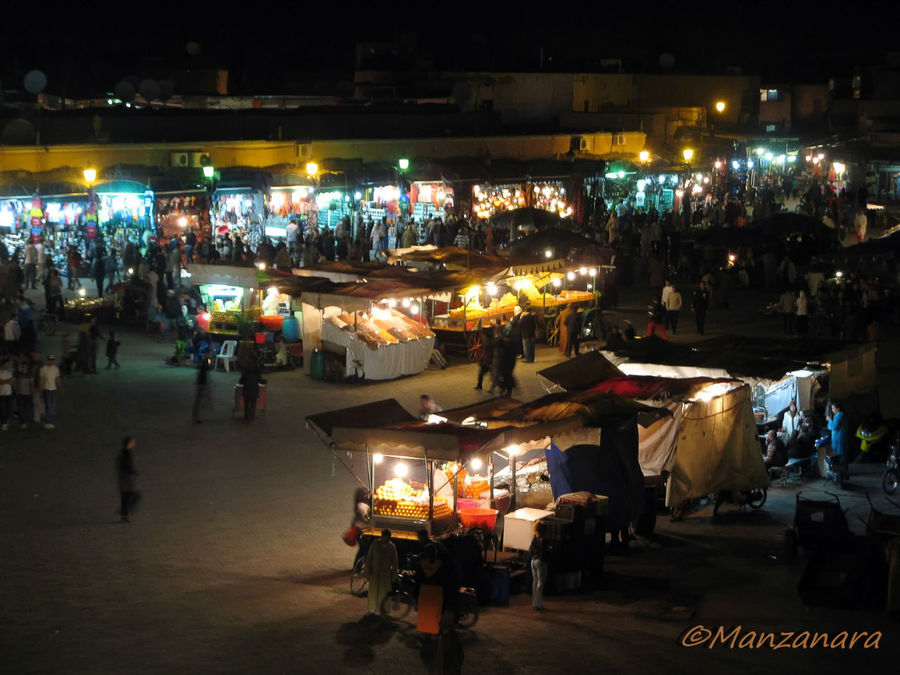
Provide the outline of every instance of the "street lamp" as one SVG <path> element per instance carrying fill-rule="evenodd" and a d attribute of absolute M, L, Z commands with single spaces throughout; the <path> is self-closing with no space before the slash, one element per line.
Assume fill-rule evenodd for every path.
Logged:
<path fill-rule="evenodd" d="M 203 167 L 203 174 L 205 178 L 209 179 L 213 178 L 215 174 L 215 170 L 214 166 L 208 165 Z"/>
<path fill-rule="evenodd" d="M 313 162 L 308 162 L 305 167 L 308 175 L 315 177 L 318 172 L 318 167 L 317 163 Z"/>
<path fill-rule="evenodd" d="M 405 158 L 400 158 L 398 161 L 398 166 L 401 171 L 404 171 L 408 169 L 410 163 L 409 159 Z"/>
<path fill-rule="evenodd" d="M 685 148 L 682 152 L 683 157 L 686 162 L 690 162 L 694 155 L 694 150 L 690 148 Z"/>
<path fill-rule="evenodd" d="M 91 168 L 87 168 L 83 170 L 83 176 L 85 180 L 88 184 L 92 184 L 96 179 L 97 172 L 96 169 Z"/>
<path fill-rule="evenodd" d="M 649 161 L 650 154 L 648 151 L 644 150 L 639 153 L 639 158 L 642 163 L 645 163 Z"/>
<path fill-rule="evenodd" d="M 720 100 L 715 103 L 715 109 L 719 114 L 723 113 L 726 107 L 726 103 L 724 101 Z"/>

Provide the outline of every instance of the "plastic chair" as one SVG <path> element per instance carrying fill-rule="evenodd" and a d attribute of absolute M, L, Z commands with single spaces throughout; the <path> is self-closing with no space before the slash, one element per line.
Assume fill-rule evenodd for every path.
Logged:
<path fill-rule="evenodd" d="M 223 344 L 220 352 L 216 357 L 214 369 L 216 371 L 221 360 L 224 364 L 224 368 L 226 372 L 229 372 L 231 363 L 235 360 L 235 354 L 238 344 L 236 340 L 226 340 Z"/>

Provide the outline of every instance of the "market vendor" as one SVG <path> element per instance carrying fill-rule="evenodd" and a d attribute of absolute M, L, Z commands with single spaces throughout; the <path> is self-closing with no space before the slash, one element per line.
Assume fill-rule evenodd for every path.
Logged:
<path fill-rule="evenodd" d="M 369 584 L 368 599 L 368 614 L 374 614 L 376 610 L 380 611 L 383 600 L 390 593 L 399 568 L 397 549 L 391 540 L 391 531 L 383 528 L 380 538 L 372 543 L 367 552 L 365 566 L 366 576 Z"/>
<path fill-rule="evenodd" d="M 766 440 L 767 445 L 765 458 L 764 460 L 766 469 L 777 467 L 784 467 L 787 463 L 787 450 L 785 445 L 778 436 L 776 430 L 770 430 L 767 435 Z"/>

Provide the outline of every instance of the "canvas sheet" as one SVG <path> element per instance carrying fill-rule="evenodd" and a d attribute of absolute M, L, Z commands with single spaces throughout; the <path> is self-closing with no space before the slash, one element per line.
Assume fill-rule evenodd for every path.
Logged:
<path fill-rule="evenodd" d="M 697 400 L 685 403 L 678 435 L 678 446 L 667 489 L 666 506 L 676 506 L 687 499 L 697 498 L 723 490 L 744 490 L 767 487 L 770 481 L 764 465 L 761 445 L 758 439 L 752 409 L 749 386 L 744 385 L 707 401 Z"/>

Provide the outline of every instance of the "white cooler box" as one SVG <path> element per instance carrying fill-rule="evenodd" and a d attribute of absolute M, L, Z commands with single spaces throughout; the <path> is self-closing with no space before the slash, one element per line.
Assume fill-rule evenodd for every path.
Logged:
<path fill-rule="evenodd" d="M 532 541 L 534 524 L 537 521 L 554 515 L 553 511 L 531 508 L 522 508 L 504 516 L 503 544 L 504 548 L 523 550 L 528 550 Z"/>

